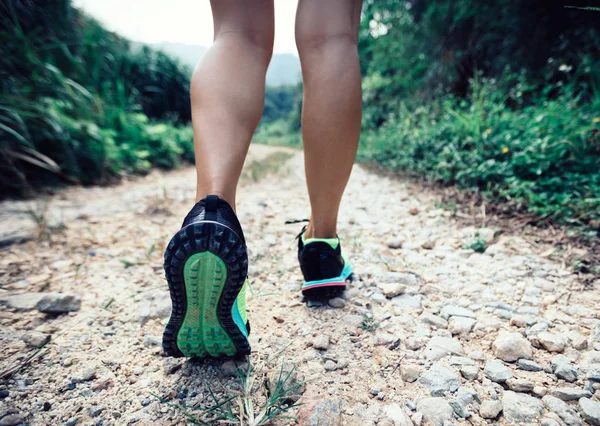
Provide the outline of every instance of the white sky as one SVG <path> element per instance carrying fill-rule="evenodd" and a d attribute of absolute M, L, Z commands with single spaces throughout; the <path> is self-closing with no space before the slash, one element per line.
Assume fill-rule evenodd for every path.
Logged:
<path fill-rule="evenodd" d="M 120 34 L 132 40 L 148 43 L 152 43 L 165 41 L 207 46 L 211 46 L 213 34 L 213 26 L 209 0 L 74 0 L 74 4 L 81 8 L 104 24 L 107 28 Z M 274 51 L 278 53 L 297 53 L 294 41 L 294 18 L 298 0 L 275 0 L 275 38 Z"/>

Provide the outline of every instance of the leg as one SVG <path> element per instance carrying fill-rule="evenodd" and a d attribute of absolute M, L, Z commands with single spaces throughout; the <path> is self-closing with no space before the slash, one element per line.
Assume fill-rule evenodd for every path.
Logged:
<path fill-rule="evenodd" d="M 302 134 L 305 153 L 305 169 L 311 208 L 311 221 L 305 234 L 307 238 L 331 238 L 336 236 L 337 217 L 340 203 L 356 154 L 361 123 L 361 79 L 357 45 L 362 0 L 299 0 L 296 22 L 296 40 L 301 62 L 304 84 L 304 95 L 302 117 Z"/>
<path fill-rule="evenodd" d="M 197 173 L 197 201 L 209 194 L 219 195 L 235 208 L 236 189 L 252 135 L 260 119 L 263 110 L 266 71 L 272 54 L 274 31 L 274 21 L 273 0 L 211 0 L 214 24 L 214 43 L 195 69 L 191 85 L 191 101 L 195 146 L 195 154 Z"/>

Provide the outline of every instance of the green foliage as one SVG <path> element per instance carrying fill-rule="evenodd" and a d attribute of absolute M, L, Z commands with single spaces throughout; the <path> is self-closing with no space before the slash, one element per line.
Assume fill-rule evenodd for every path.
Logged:
<path fill-rule="evenodd" d="M 30 188 L 62 182 L 90 184 L 107 182 L 116 179 L 123 173 L 144 173 L 152 166 L 169 168 L 178 165 L 182 160 L 193 161 L 192 135 L 190 130 L 175 128 L 174 123 L 184 123 L 190 120 L 188 88 L 189 72 L 163 54 L 146 48 L 133 53 L 127 41 L 104 29 L 95 21 L 83 15 L 66 0 L 51 2 L 10 0 L 0 4 L 0 185 L 3 195 L 27 193 Z M 161 119 L 164 123 L 152 122 L 151 119 Z"/>
<path fill-rule="evenodd" d="M 487 242 L 483 239 L 480 237 L 479 233 L 476 233 L 475 236 L 474 240 L 469 244 L 465 246 L 466 249 L 470 249 L 475 251 L 476 252 L 480 253 L 484 253 L 487 248 Z"/>

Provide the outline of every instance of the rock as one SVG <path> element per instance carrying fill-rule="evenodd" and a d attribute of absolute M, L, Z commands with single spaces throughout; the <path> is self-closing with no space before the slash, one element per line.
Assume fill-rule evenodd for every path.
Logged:
<path fill-rule="evenodd" d="M 464 350 L 461 344 L 457 339 L 448 337 L 434 336 L 429 342 L 424 350 L 424 354 L 427 359 L 435 361 L 449 355 L 457 355 L 464 356 L 465 354 Z"/>
<path fill-rule="evenodd" d="M 405 343 L 407 349 L 410 350 L 415 351 L 419 349 L 427 342 L 427 338 L 425 336 L 417 335 L 412 335 L 407 338 L 407 339 Z"/>
<path fill-rule="evenodd" d="M 348 314 L 341 316 L 340 321 L 341 323 L 350 328 L 357 328 L 361 326 L 364 320 L 364 317 L 360 315 Z"/>
<path fill-rule="evenodd" d="M 458 401 L 454 399 L 452 399 L 448 401 L 448 402 L 453 409 L 455 414 L 460 418 L 466 418 L 471 417 L 471 414 L 468 410 L 466 406 L 462 404 Z"/>
<path fill-rule="evenodd" d="M 9 295 L 0 297 L 0 304 L 4 304 L 9 308 L 13 309 L 26 311 L 35 309 L 40 300 L 47 294 L 45 293 L 26 293 L 22 294 Z"/>
<path fill-rule="evenodd" d="M 0 399 L 4 399 L 8 397 L 10 394 L 10 392 L 6 389 L 0 389 Z"/>
<path fill-rule="evenodd" d="M 79 419 L 76 417 L 72 417 L 68 419 L 65 424 L 67 426 L 75 426 L 77 423 Z"/>
<path fill-rule="evenodd" d="M 5 416 L 0 419 L 0 426 L 15 426 L 19 425 L 24 424 L 26 423 L 25 419 L 25 415 L 17 413 L 13 413 Z"/>
<path fill-rule="evenodd" d="M 476 323 L 475 319 L 464 317 L 459 317 L 453 316 L 455 317 L 451 317 L 448 323 L 448 330 L 454 335 L 465 335 L 469 333 L 473 328 Z"/>
<path fill-rule="evenodd" d="M 533 394 L 539 397 L 541 397 L 545 396 L 548 392 L 547 388 L 546 388 L 542 386 L 534 386 L 533 390 L 532 391 Z"/>
<path fill-rule="evenodd" d="M 411 418 L 415 426 L 419 426 L 422 424 L 423 418 L 423 413 L 417 412 Z"/>
<path fill-rule="evenodd" d="M 474 319 L 476 318 L 476 314 L 472 311 L 468 309 L 460 307 L 448 305 L 442 308 L 441 311 L 440 316 L 445 319 L 449 319 L 451 317 L 466 317 Z"/>
<path fill-rule="evenodd" d="M 240 372 L 244 372 L 248 370 L 248 363 L 244 361 L 232 360 L 227 360 L 221 364 L 220 370 L 223 375 L 227 377 L 239 377 Z"/>
<path fill-rule="evenodd" d="M 375 334 L 374 340 L 374 344 L 377 346 L 386 346 L 391 345 L 399 341 L 397 337 L 392 334 L 388 333 L 380 333 L 382 332 Z"/>
<path fill-rule="evenodd" d="M 81 306 L 81 299 L 78 295 L 63 293 L 48 293 L 36 304 L 37 310 L 43 313 L 56 314 L 60 314 L 78 311 Z"/>
<path fill-rule="evenodd" d="M 290 390 L 285 393 L 287 403 L 296 403 L 305 391 L 306 386 L 303 378 L 292 362 L 284 362 L 282 366 L 273 370 L 267 374 L 267 385 L 271 395 L 282 395 L 283 391 Z"/>
<path fill-rule="evenodd" d="M 502 399 L 504 416 L 509 423 L 533 423 L 537 417 L 541 415 L 543 411 L 543 405 L 537 398 L 522 393 L 518 393 L 511 391 L 505 391 Z"/>
<path fill-rule="evenodd" d="M 507 380 L 506 383 L 509 389 L 518 392 L 532 392 L 535 386 L 534 383 L 524 379 L 518 379 L 513 377 Z"/>
<path fill-rule="evenodd" d="M 31 331 L 22 336 L 22 340 L 29 346 L 35 348 L 41 348 L 50 341 L 51 337 L 50 335 L 34 331 Z"/>
<path fill-rule="evenodd" d="M 479 368 L 475 365 L 465 365 L 461 366 L 460 371 L 463 377 L 468 380 L 473 380 L 477 379 L 479 371 Z"/>
<path fill-rule="evenodd" d="M 339 309 L 344 308 L 346 304 L 343 298 L 339 297 L 337 297 L 329 300 L 328 303 L 330 307 Z"/>
<path fill-rule="evenodd" d="M 342 401 L 339 399 L 325 399 L 314 403 L 301 406 L 297 415 L 298 419 L 298 423 L 304 426 L 341 426 L 341 411 Z"/>
<path fill-rule="evenodd" d="M 337 363 L 332 360 L 326 360 L 324 364 L 324 368 L 329 371 L 335 371 L 337 368 Z"/>
<path fill-rule="evenodd" d="M 87 367 L 82 369 L 78 371 L 70 377 L 70 381 L 73 383 L 81 383 L 93 380 L 96 378 L 96 371 L 92 368 Z"/>
<path fill-rule="evenodd" d="M 531 359 L 533 354 L 533 350 L 529 341 L 524 338 L 520 333 L 507 333 L 501 332 L 494 342 L 493 345 L 494 355 L 504 361 L 511 362 L 517 361 L 519 359 Z"/>
<path fill-rule="evenodd" d="M 403 284 L 407 286 L 418 286 L 421 282 L 418 277 L 414 274 L 402 272 L 387 272 L 377 277 L 379 283 L 398 283 Z"/>
<path fill-rule="evenodd" d="M 542 398 L 542 401 L 548 410 L 558 415 L 567 425 L 572 426 L 584 426 L 579 416 L 575 410 L 563 401 L 555 397 L 547 395 Z"/>
<path fill-rule="evenodd" d="M 329 336 L 325 335 L 319 335 L 314 339 L 312 344 L 313 348 L 321 350 L 327 350 L 329 346 Z"/>
<path fill-rule="evenodd" d="M 504 383 L 509 379 L 513 377 L 511 370 L 504 365 L 501 361 L 495 360 L 486 361 L 484 372 L 485 376 L 494 382 L 499 383 Z"/>
<path fill-rule="evenodd" d="M 501 412 L 503 408 L 502 402 L 498 400 L 484 400 L 481 404 L 479 408 L 479 413 L 482 418 L 487 419 L 494 419 L 498 417 Z"/>
<path fill-rule="evenodd" d="M 587 338 L 579 333 L 575 332 L 571 333 L 570 333 L 568 337 L 574 349 L 579 350 L 583 350 L 587 349 L 588 345 L 588 343 Z"/>
<path fill-rule="evenodd" d="M 440 393 L 444 394 L 448 392 L 454 392 L 459 388 L 460 384 L 459 376 L 452 370 L 438 365 L 434 365 L 420 377 L 419 382 L 428 387 L 431 393 Z"/>
<path fill-rule="evenodd" d="M 414 309 L 421 309 L 421 304 L 422 296 L 418 294 L 416 295 L 402 294 L 392 299 L 392 303 L 396 306 L 403 308 Z"/>
<path fill-rule="evenodd" d="M 594 401 L 588 398 L 581 398 L 579 401 L 579 405 L 582 413 L 583 419 L 588 423 L 593 426 L 600 426 L 600 402 Z"/>
<path fill-rule="evenodd" d="M 169 317 L 171 310 L 171 302 L 169 292 L 161 290 L 154 290 L 143 294 L 142 299 L 138 304 L 138 310 L 136 318 L 139 323 L 143 325 L 148 321 L 152 319 L 160 319 Z"/>
<path fill-rule="evenodd" d="M 163 369 L 165 374 L 169 375 L 174 373 L 179 370 L 182 366 L 181 362 L 176 359 L 172 358 L 166 358 L 163 365 Z M 223 371 L 223 366 L 222 369 Z"/>
<path fill-rule="evenodd" d="M 401 249 L 403 245 L 404 241 L 402 239 L 396 238 L 398 239 L 393 239 L 388 241 L 387 244 L 388 248 L 393 249 Z"/>
<path fill-rule="evenodd" d="M 520 359 L 517 363 L 518 367 L 522 369 L 522 370 L 536 372 L 541 371 L 544 369 L 540 365 L 535 362 L 530 360 Z"/>
<path fill-rule="evenodd" d="M 497 232 L 493 229 L 489 228 L 479 228 L 476 232 L 476 236 L 477 234 L 478 238 L 484 241 L 485 241 L 486 245 L 488 245 L 493 242 L 494 237 L 496 233 Z"/>
<path fill-rule="evenodd" d="M 564 380 L 569 382 L 573 382 L 577 380 L 577 370 L 575 366 L 571 364 L 571 362 L 568 358 L 561 356 L 556 356 L 551 362 L 552 370 L 557 377 Z"/>
<path fill-rule="evenodd" d="M 145 335 L 143 341 L 143 345 L 146 347 L 160 346 L 162 345 L 162 341 L 161 337 L 157 336 Z"/>
<path fill-rule="evenodd" d="M 100 406 L 92 406 L 94 407 L 90 407 L 89 412 L 90 417 L 96 417 L 100 415 L 104 409 L 104 407 Z"/>
<path fill-rule="evenodd" d="M 441 328 L 444 329 L 448 327 L 448 322 L 444 319 L 433 314 L 429 313 L 424 313 L 418 318 L 424 323 L 433 326 L 437 328 Z"/>
<path fill-rule="evenodd" d="M 383 412 L 386 418 L 392 422 L 394 426 L 413 426 L 413 422 L 408 415 L 399 405 L 394 403 L 383 406 Z"/>
<path fill-rule="evenodd" d="M 416 381 L 419 377 L 421 373 L 421 368 L 414 364 L 402 364 L 400 368 L 400 372 L 403 380 L 407 382 L 412 382 Z"/>
<path fill-rule="evenodd" d="M 588 398 L 592 396 L 591 392 L 584 389 L 578 388 L 560 387 L 562 388 L 557 388 L 552 391 L 552 395 L 564 401 L 578 400 L 581 398 Z"/>
<path fill-rule="evenodd" d="M 441 424 L 446 421 L 450 421 L 453 417 L 454 411 L 451 405 L 442 397 L 427 397 L 429 398 L 424 398 L 417 402 L 417 406 L 418 412 L 422 413 L 425 421 L 434 425 Z"/>
<path fill-rule="evenodd" d="M 537 334 L 536 338 L 540 345 L 545 349 L 550 352 L 562 352 L 565 348 L 567 344 L 567 339 L 563 335 L 555 334 L 548 332 L 544 331 Z"/>
<path fill-rule="evenodd" d="M 390 299 L 400 295 L 404 293 L 407 287 L 403 284 L 397 283 L 378 283 L 377 286 L 382 292 L 385 296 L 385 297 Z"/>

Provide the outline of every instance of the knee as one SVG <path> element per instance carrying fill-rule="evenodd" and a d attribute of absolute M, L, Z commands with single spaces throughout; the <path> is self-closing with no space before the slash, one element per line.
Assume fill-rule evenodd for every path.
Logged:
<path fill-rule="evenodd" d="M 340 31 L 336 32 L 326 31 L 308 31 L 300 29 L 296 31 L 296 44 L 298 51 L 301 56 L 308 54 L 329 51 L 351 52 L 357 50 L 358 40 L 358 36 L 351 31 Z"/>

